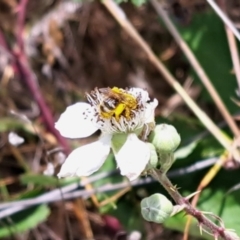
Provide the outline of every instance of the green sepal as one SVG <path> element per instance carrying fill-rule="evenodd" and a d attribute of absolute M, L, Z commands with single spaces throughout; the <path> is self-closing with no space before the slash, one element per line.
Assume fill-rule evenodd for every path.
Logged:
<path fill-rule="evenodd" d="M 118 134 L 114 134 L 111 141 L 112 148 L 114 153 L 118 153 L 119 151 L 125 143 L 127 139 L 128 134 L 124 133 L 120 133 Z"/>

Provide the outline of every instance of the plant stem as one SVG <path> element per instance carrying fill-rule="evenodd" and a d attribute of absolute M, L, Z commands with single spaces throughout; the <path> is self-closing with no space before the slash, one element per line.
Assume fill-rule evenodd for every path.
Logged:
<path fill-rule="evenodd" d="M 66 152 L 66 153 L 70 153 L 70 149 L 66 141 L 55 128 L 54 125 L 54 120 L 51 112 L 48 106 L 43 97 L 39 87 L 38 84 L 38 80 L 36 76 L 30 67 L 26 57 L 25 52 L 16 52 L 16 51 L 12 53 L 14 54 L 19 73 L 25 83 L 27 87 L 31 92 L 35 100 L 36 101 L 41 112 L 41 115 L 49 131 L 55 136 L 58 141 L 62 146 Z"/>
<path fill-rule="evenodd" d="M 45 101 L 38 84 L 38 80 L 31 68 L 24 49 L 24 43 L 23 34 L 26 15 L 26 11 L 28 0 L 21 0 L 18 7 L 17 22 L 15 38 L 16 38 L 16 44 L 13 49 L 10 49 L 5 39 L 4 34 L 0 31 L 0 47 L 4 48 L 7 53 L 11 56 L 13 61 L 12 66 L 15 70 L 17 74 L 21 77 L 21 80 L 25 83 L 27 88 L 29 89 L 38 105 L 41 112 L 41 115 L 43 119 L 45 124 L 48 129 L 63 147 L 66 153 L 70 153 L 70 149 L 67 142 L 54 127 L 54 119 L 49 107 Z"/>
<path fill-rule="evenodd" d="M 185 198 L 179 193 L 177 189 L 171 182 L 168 178 L 165 173 L 164 174 L 161 170 L 153 169 L 152 169 L 150 173 L 154 179 L 156 179 L 166 190 L 178 205 L 183 206 L 186 213 L 192 216 L 198 221 L 200 229 L 206 230 L 211 232 L 215 239 L 217 239 L 220 237 L 226 240 L 235 240 L 240 239 L 235 233 L 228 230 L 223 227 L 218 226 L 204 215 L 201 211 L 193 207 L 186 198 Z"/>

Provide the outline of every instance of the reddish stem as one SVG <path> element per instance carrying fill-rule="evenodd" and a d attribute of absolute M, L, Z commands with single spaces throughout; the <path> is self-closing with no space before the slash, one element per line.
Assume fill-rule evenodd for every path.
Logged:
<path fill-rule="evenodd" d="M 33 96 L 38 105 L 45 123 L 49 131 L 54 135 L 65 150 L 69 154 L 70 150 L 65 138 L 63 138 L 55 128 L 54 125 L 54 120 L 52 114 L 43 97 L 40 90 L 38 85 L 38 81 L 35 74 L 32 72 L 25 55 L 23 52 L 19 53 L 20 54 L 14 53 L 14 55 L 16 60 L 16 64 L 18 68 L 19 72 L 22 77 L 23 80 L 26 84 Z"/>
<path fill-rule="evenodd" d="M 23 35 L 26 13 L 26 9 L 28 0 L 22 0 L 19 2 L 17 19 L 16 44 L 14 50 L 9 49 L 4 36 L 0 30 L 0 46 L 4 47 L 14 58 L 15 62 L 13 62 L 14 68 L 16 73 L 19 74 L 32 94 L 39 107 L 43 119 L 45 124 L 48 129 L 56 138 L 68 154 L 71 151 L 66 141 L 54 127 L 54 120 L 52 114 L 43 97 L 40 90 L 36 76 L 29 65 L 27 57 L 24 50 L 24 44 Z"/>
<path fill-rule="evenodd" d="M 198 223 L 201 228 L 203 227 L 207 230 L 210 231 L 215 238 L 216 240 L 219 237 L 226 240 L 239 240 L 240 238 L 233 232 L 217 225 L 212 221 L 205 216 L 202 212 L 192 206 L 191 205 L 188 200 L 181 196 L 176 187 L 171 182 L 166 175 L 166 174 L 161 172 L 161 170 L 152 169 L 151 172 L 152 177 L 154 178 L 161 183 L 161 184 L 167 191 L 177 204 L 181 206 L 184 206 L 184 211 L 195 218 L 198 222 Z"/>
<path fill-rule="evenodd" d="M 7 52 L 8 48 L 8 47 L 6 43 L 5 38 L 2 32 L 0 30 L 0 46 L 3 47 Z"/>
<path fill-rule="evenodd" d="M 17 25 L 16 34 L 17 44 L 19 48 L 22 51 L 24 51 L 24 44 L 23 37 L 24 27 L 26 15 L 26 10 L 28 2 L 28 0 L 21 0 L 19 3 L 17 10 L 18 10 L 17 21 Z"/>

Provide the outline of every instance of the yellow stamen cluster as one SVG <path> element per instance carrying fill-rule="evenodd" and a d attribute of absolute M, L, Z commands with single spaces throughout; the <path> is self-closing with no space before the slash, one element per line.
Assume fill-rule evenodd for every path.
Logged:
<path fill-rule="evenodd" d="M 132 118 L 132 110 L 136 109 L 138 105 L 138 102 L 136 98 L 131 94 L 126 91 L 126 90 L 115 87 L 111 88 L 99 89 L 100 94 L 104 95 L 103 99 L 100 104 L 100 115 L 104 118 L 109 119 L 113 117 L 114 117 L 118 122 L 121 116 L 122 116 L 129 120 Z"/>

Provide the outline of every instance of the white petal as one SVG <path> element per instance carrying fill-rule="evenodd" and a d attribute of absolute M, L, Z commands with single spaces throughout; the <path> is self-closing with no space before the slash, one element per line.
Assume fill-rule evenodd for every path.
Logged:
<path fill-rule="evenodd" d="M 115 157 L 119 168 L 120 168 L 121 174 L 128 177 L 130 181 L 135 180 L 142 172 L 145 168 L 150 158 L 150 150 L 149 146 L 142 141 L 138 139 L 137 135 L 132 133 L 133 134 L 129 134 L 127 139 L 125 143 L 121 149 L 120 148 L 119 152 L 115 153 Z"/>
<path fill-rule="evenodd" d="M 58 175 L 59 178 L 63 177 L 78 176 L 89 176 L 100 168 L 106 159 L 110 151 L 110 144 L 111 136 L 107 136 L 107 137 L 102 138 L 97 141 L 90 144 L 85 145 L 74 150 L 67 158 L 62 166 L 60 171 Z"/>
<path fill-rule="evenodd" d="M 10 132 L 8 135 L 8 140 L 10 144 L 14 146 L 18 146 L 25 142 L 24 138 L 20 137 L 17 133 L 13 132 Z"/>
<path fill-rule="evenodd" d="M 147 107 L 146 105 L 145 116 L 145 123 L 148 123 L 155 122 L 155 108 L 156 108 L 158 104 L 158 100 L 156 99 L 155 98 L 152 102 L 148 103 Z"/>
<path fill-rule="evenodd" d="M 55 169 L 53 164 L 49 162 L 48 162 L 47 166 L 43 173 L 44 175 L 49 176 L 53 176 Z"/>
<path fill-rule="evenodd" d="M 67 108 L 64 113 L 62 113 L 59 119 L 55 124 L 55 128 L 59 131 L 62 136 L 70 138 L 82 138 L 90 136 L 92 134 L 99 129 L 98 127 L 93 120 L 94 120 L 94 113 L 93 109 L 90 104 L 81 102 L 75 104 L 68 107 Z"/>
<path fill-rule="evenodd" d="M 131 88 L 130 87 L 129 92 L 135 96 L 136 97 L 137 97 L 141 96 L 140 101 L 144 103 L 148 101 L 149 99 L 150 101 L 149 95 L 147 91 L 140 88 L 133 87 L 135 88 Z"/>

